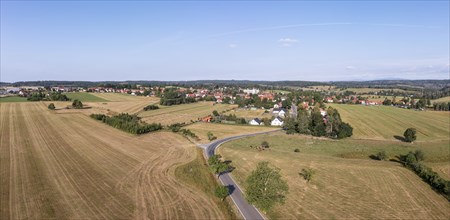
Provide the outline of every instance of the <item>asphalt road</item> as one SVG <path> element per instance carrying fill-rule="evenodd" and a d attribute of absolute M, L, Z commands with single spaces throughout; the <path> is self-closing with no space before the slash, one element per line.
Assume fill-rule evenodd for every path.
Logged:
<path fill-rule="evenodd" d="M 244 197 L 241 190 L 237 184 L 232 178 L 229 173 L 225 173 L 220 175 L 219 179 L 224 186 L 227 186 L 233 189 L 230 196 L 240 212 L 244 219 L 249 220 L 259 219 L 260 220 L 265 220 L 261 213 L 257 209 L 257 208 L 247 202 Z M 207 158 L 215 154 L 215 150 L 222 144 L 229 141 L 245 137 L 252 136 L 274 132 L 279 130 L 264 132 L 249 134 L 230 137 L 215 141 L 205 145 L 205 151 Z"/>

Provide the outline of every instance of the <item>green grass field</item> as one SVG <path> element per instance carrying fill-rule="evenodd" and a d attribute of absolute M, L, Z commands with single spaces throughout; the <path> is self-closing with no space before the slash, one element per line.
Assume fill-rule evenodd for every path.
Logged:
<path fill-rule="evenodd" d="M 443 102 L 450 102 L 450 96 L 445 96 L 447 97 L 438 98 L 440 99 L 431 100 L 432 103 Z"/>
<path fill-rule="evenodd" d="M 373 106 L 351 105 L 327 104 L 330 106 L 337 109 L 341 115 L 343 121 L 348 122 L 354 128 L 352 138 L 377 139 L 382 139 L 395 140 L 394 135 L 403 136 L 404 131 L 409 127 L 413 127 L 417 129 L 417 141 L 442 140 L 446 140 L 450 139 L 450 112 L 448 112 L 441 114 L 431 111 L 418 111 L 387 106 Z"/>
<path fill-rule="evenodd" d="M 0 98 L 0 102 L 27 102 L 27 98 L 23 97 L 15 96 L 11 96 L 7 97 L 2 97 Z"/>
<path fill-rule="evenodd" d="M 232 173 L 233 177 L 245 191 L 245 179 L 260 161 L 268 161 L 273 165 L 281 169 L 281 175 L 289 184 L 289 193 L 285 204 L 276 206 L 272 211 L 265 214 L 271 219 L 283 218 L 290 219 L 408 219 L 450 219 L 450 204 L 446 199 L 435 192 L 415 174 L 396 162 L 371 160 L 368 156 L 384 149 L 390 157 L 394 158 L 396 154 L 406 153 L 411 150 L 422 149 L 427 156 L 428 164 L 435 160 L 448 161 L 449 155 L 442 152 L 449 152 L 449 141 L 407 144 L 393 141 L 381 141 L 348 139 L 338 141 L 299 135 L 288 135 L 281 132 L 275 134 L 255 136 L 237 140 L 223 144 L 219 149 L 219 153 L 227 160 L 231 160 L 236 169 Z M 316 171 L 312 181 L 308 183 L 298 174 L 303 168 L 311 168 Z M 259 146 L 263 140 L 269 141 L 270 150 L 259 151 L 249 146 Z M 295 147 L 299 149 L 299 153 L 294 152 Z"/>
<path fill-rule="evenodd" d="M 104 99 L 86 92 L 74 92 L 70 93 L 63 93 L 72 100 L 76 100 L 75 99 L 79 100 L 83 102 L 106 102 L 109 100 Z"/>

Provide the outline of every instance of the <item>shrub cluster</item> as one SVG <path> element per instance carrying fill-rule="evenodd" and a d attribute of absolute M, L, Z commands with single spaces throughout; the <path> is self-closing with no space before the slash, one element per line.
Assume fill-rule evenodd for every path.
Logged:
<path fill-rule="evenodd" d="M 196 100 L 195 99 L 190 97 L 186 97 L 186 94 L 175 90 L 171 90 L 167 89 L 161 97 L 160 101 L 160 105 L 164 105 L 167 106 L 183 104 L 196 102 Z"/>
<path fill-rule="evenodd" d="M 310 112 L 305 109 L 300 108 L 298 111 L 297 118 L 287 117 L 285 120 L 283 127 L 286 131 L 287 134 L 292 134 L 296 133 L 305 134 L 310 134 L 314 136 L 324 136 L 332 138 L 340 139 L 352 136 L 353 132 L 353 128 L 349 124 L 342 121 L 339 112 L 331 107 L 329 107 L 325 116 L 322 115 L 320 110 L 317 106 Z"/>
<path fill-rule="evenodd" d="M 406 155 L 402 155 L 401 158 L 405 165 L 412 170 L 435 190 L 440 193 L 450 201 L 450 181 L 446 180 L 439 176 L 439 174 L 435 172 L 430 168 L 420 162 L 423 158 L 423 153 L 419 151 L 414 152 L 416 153 L 410 152 Z"/>
<path fill-rule="evenodd" d="M 150 105 L 146 106 L 143 108 L 144 111 L 155 110 L 160 108 L 156 105 Z"/>
<path fill-rule="evenodd" d="M 34 93 L 29 97 L 26 99 L 29 101 L 70 101 L 70 100 L 67 96 L 63 94 L 58 92 L 54 92 L 47 94 L 40 92 L 36 92 L 38 93 Z"/>
<path fill-rule="evenodd" d="M 190 130 L 188 129 L 180 129 L 180 130 L 184 136 L 188 136 L 193 138 L 198 139 L 198 136 Z"/>
<path fill-rule="evenodd" d="M 90 118 L 93 118 L 97 120 L 101 120 L 102 122 L 119 129 L 133 134 L 143 134 L 162 129 L 162 128 L 161 124 L 151 123 L 153 124 L 148 124 L 140 121 L 140 118 L 136 115 L 130 115 L 127 113 L 121 113 L 121 114 L 110 117 L 103 114 L 91 114 Z"/>

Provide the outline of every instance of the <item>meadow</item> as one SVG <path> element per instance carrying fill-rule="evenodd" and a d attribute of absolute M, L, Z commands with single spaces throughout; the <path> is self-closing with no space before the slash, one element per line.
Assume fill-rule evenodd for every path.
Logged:
<path fill-rule="evenodd" d="M 0 97 L 0 102 L 26 102 L 28 101 L 27 98 L 23 97 L 15 96 L 9 96 L 5 97 Z"/>
<path fill-rule="evenodd" d="M 417 149 L 424 150 L 428 162 L 433 161 L 448 161 L 449 155 L 442 156 L 443 152 L 449 152 L 449 139 L 438 144 L 434 143 L 409 144 L 392 141 L 379 141 L 350 139 L 338 141 L 299 135 L 287 135 L 279 131 L 278 133 L 245 138 L 223 144 L 219 149 L 219 153 L 227 160 L 231 160 L 236 168 L 232 174 L 235 180 L 245 189 L 245 179 L 260 161 L 269 161 L 272 165 L 281 169 L 282 176 L 289 184 L 289 193 L 285 204 L 277 206 L 266 214 L 271 219 L 281 218 L 300 219 L 359 219 L 363 218 L 392 219 L 450 219 L 450 204 L 446 199 L 435 192 L 415 174 L 396 162 L 371 160 L 369 156 L 381 150 L 385 150 L 390 157 Z M 307 183 L 298 173 L 304 168 L 311 168 L 316 172 L 311 182 Z M 270 146 L 269 150 L 259 151 L 249 146 L 259 146 L 263 140 L 268 141 Z M 293 152 L 297 147 L 300 152 Z"/>
<path fill-rule="evenodd" d="M 223 219 L 227 216 L 206 193 L 177 178 L 175 174 L 176 167 L 197 159 L 196 147 L 180 135 L 169 132 L 160 132 L 139 136 L 131 135 L 92 119 L 75 111 L 71 114 L 62 114 L 47 109 L 47 104 L 43 102 L 28 102 L 26 103 L 1 103 L 0 108 L 0 219 L 132 219 L 180 219 Z"/>
<path fill-rule="evenodd" d="M 143 120 L 147 122 L 151 122 L 160 123 L 164 125 L 169 125 L 175 123 L 189 123 L 192 121 L 197 121 L 198 119 L 212 114 L 215 109 L 219 112 L 230 110 L 237 107 L 237 105 L 221 104 L 216 104 L 213 102 L 198 102 L 196 103 L 186 104 L 170 106 L 160 106 L 160 109 L 140 112 L 139 115 Z"/>
<path fill-rule="evenodd" d="M 408 128 L 412 127 L 417 129 L 417 142 L 424 141 L 449 140 L 450 130 L 450 112 L 440 113 L 432 111 L 417 111 L 409 109 L 404 109 L 388 106 L 371 106 L 355 105 L 333 104 L 327 104 L 327 105 L 337 109 L 339 112 L 343 121 L 350 123 L 353 128 L 353 134 L 352 138 L 367 139 L 390 140 L 396 140 L 395 136 L 403 136 L 404 131 Z"/>
<path fill-rule="evenodd" d="M 450 102 L 450 96 L 445 96 L 447 97 L 443 97 L 438 99 L 431 100 L 432 103 L 445 102 Z"/>
<path fill-rule="evenodd" d="M 249 120 L 256 118 L 260 118 L 258 119 L 265 118 L 271 118 L 273 114 L 269 113 L 265 113 L 265 110 L 261 109 L 253 110 L 238 109 L 231 111 L 226 114 L 234 114 L 238 117 L 241 117 L 246 119 Z"/>
<path fill-rule="evenodd" d="M 91 93 L 83 92 L 71 92 L 69 93 L 62 93 L 64 94 L 69 98 L 72 100 L 78 100 L 82 102 L 105 102 L 109 100 L 102 98 L 101 98 Z"/>

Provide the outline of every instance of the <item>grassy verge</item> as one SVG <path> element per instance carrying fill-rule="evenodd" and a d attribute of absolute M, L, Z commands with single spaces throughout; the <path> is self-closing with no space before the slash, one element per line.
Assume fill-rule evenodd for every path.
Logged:
<path fill-rule="evenodd" d="M 238 218 L 233 210 L 232 206 L 230 204 L 230 198 L 228 197 L 224 203 L 219 198 L 215 197 L 214 192 L 215 188 L 218 186 L 218 182 L 211 172 L 209 170 L 206 162 L 203 156 L 203 153 L 201 149 L 197 149 L 197 158 L 189 163 L 180 166 L 176 168 L 175 172 L 175 176 L 179 179 L 199 189 L 205 193 L 212 198 L 222 212 L 226 215 L 226 219 L 236 219 Z"/>

